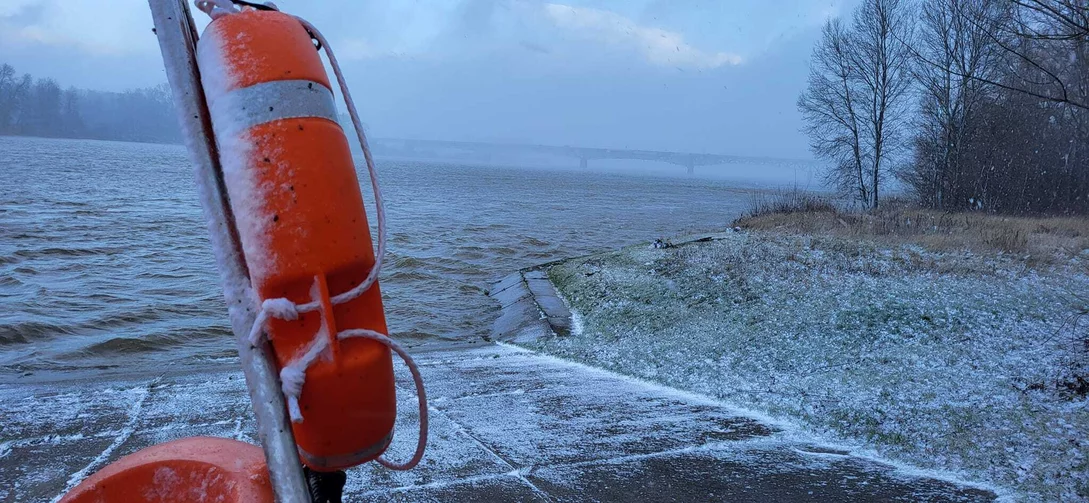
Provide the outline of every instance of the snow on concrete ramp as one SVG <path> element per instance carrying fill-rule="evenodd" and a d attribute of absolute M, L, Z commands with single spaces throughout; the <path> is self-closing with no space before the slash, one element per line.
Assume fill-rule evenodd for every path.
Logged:
<path fill-rule="evenodd" d="M 893 467 L 838 451 L 790 440 L 777 426 L 716 402 L 515 348 L 491 346 L 430 352 L 418 356 L 432 402 L 431 442 L 425 460 L 412 472 L 391 472 L 373 464 L 351 470 L 346 501 L 709 501 L 991 501 L 992 492 L 947 481 L 911 475 Z M 49 501 L 108 462 L 152 444 L 191 435 L 213 435 L 254 442 L 255 432 L 241 373 L 222 370 L 203 374 L 137 378 L 107 382 L 64 382 L 0 386 L 0 479 L 0 501 Z M 389 457 L 400 459 L 410 456 L 415 442 L 414 396 L 404 368 L 399 368 L 400 405 L 397 432 Z"/>

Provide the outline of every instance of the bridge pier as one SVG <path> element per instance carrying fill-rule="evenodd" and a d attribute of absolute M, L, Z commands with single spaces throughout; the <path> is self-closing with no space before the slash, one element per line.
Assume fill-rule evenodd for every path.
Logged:
<path fill-rule="evenodd" d="M 585 170 L 588 168 L 588 159 L 585 157 L 580 157 L 580 169 Z"/>
<path fill-rule="evenodd" d="M 690 161 L 686 163 L 686 173 L 689 175 L 694 175 L 694 162 Z"/>

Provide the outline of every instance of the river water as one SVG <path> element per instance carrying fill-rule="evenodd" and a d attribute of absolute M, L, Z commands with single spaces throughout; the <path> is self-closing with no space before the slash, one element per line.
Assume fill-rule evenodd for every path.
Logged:
<path fill-rule="evenodd" d="M 169 366 L 232 362 L 235 351 L 187 155 L 182 146 L 75 140 L 0 137 L 0 374 L 12 377 L 102 370 L 147 371 Z M 649 176 L 505 166 L 475 166 L 403 161 L 379 162 L 391 239 L 382 281 L 391 332 L 412 346 L 431 342 L 478 340 L 488 334 L 499 307 L 484 294 L 490 283 L 517 269 L 539 263 L 690 232 L 725 228 L 747 205 L 751 197 L 733 181 L 683 176 Z"/>

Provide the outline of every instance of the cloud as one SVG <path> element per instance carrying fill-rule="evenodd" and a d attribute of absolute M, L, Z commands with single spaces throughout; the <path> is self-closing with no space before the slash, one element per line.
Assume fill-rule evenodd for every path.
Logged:
<path fill-rule="evenodd" d="M 361 38 L 348 38 L 337 41 L 336 46 L 336 52 L 339 59 L 350 62 L 374 58 L 387 54 L 378 50 L 369 42 Z"/>
<path fill-rule="evenodd" d="M 117 0 L 109 4 L 97 5 L 91 3 L 56 0 L 17 0 L 0 8 L 0 45 L 11 46 L 44 46 L 76 50 L 84 54 L 112 56 L 139 53 L 146 53 L 155 48 L 154 38 L 150 36 L 151 21 L 146 2 L 138 0 Z"/>
<path fill-rule="evenodd" d="M 656 27 L 630 17 L 631 13 L 612 10 L 599 5 L 594 8 L 572 6 L 543 0 L 448 0 L 441 2 L 390 1 L 361 7 L 347 2 L 342 9 L 319 8 L 309 4 L 296 5 L 297 13 L 312 20 L 328 34 L 345 62 L 386 59 L 466 61 L 484 59 L 512 64 L 544 65 L 555 70 L 604 66 L 708 69 L 742 63 L 741 53 L 706 50 L 703 46 L 737 46 L 725 40 L 692 41 L 686 29 Z M 86 57 L 158 56 L 157 46 L 150 32 L 151 22 L 145 0 L 0 0 L 0 45 L 10 50 L 9 60 L 44 50 L 67 51 Z M 200 22 L 205 18 L 200 12 L 193 12 Z"/>
<path fill-rule="evenodd" d="M 661 66 L 696 68 L 701 69 L 715 68 L 726 65 L 739 65 L 744 59 L 738 54 L 723 52 L 707 52 L 699 49 L 686 42 L 682 34 L 658 28 L 640 25 L 631 19 L 611 11 L 560 4 L 547 4 L 543 6 L 546 17 L 557 27 L 588 40 L 637 51 L 650 63 Z"/>
<path fill-rule="evenodd" d="M 0 4 L 0 18 L 24 15 L 28 13 L 29 8 L 34 7 L 36 3 L 35 0 L 7 0 Z"/>

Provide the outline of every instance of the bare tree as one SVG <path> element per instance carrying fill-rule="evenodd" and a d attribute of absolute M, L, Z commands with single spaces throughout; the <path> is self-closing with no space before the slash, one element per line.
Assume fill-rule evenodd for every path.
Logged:
<path fill-rule="evenodd" d="M 1029 38 L 1056 40 L 1072 40 L 1083 39 L 1089 35 L 1089 3 L 1085 0 L 1008 0 L 1018 11 L 1017 25 L 1020 29 L 1019 35 Z"/>
<path fill-rule="evenodd" d="M 60 131 L 63 136 L 70 137 L 78 137 L 84 134 L 82 120 L 79 109 L 79 90 L 73 87 L 69 87 L 62 95 L 61 116 L 61 122 L 62 126 Z"/>
<path fill-rule="evenodd" d="M 0 134 L 31 135 L 59 137 L 76 137 L 131 141 L 164 142 L 179 142 L 181 137 L 174 114 L 169 87 L 165 84 L 149 88 L 129 90 L 121 93 L 88 91 L 70 87 L 63 91 L 56 81 L 47 78 L 35 80 L 28 73 L 17 80 L 15 69 L 6 64 L 0 64 Z"/>
<path fill-rule="evenodd" d="M 920 35 L 913 51 L 919 63 L 916 73 L 920 91 L 919 112 L 915 131 L 913 164 L 897 173 L 926 206 L 948 209 L 969 209 L 1009 213 L 1048 213 L 1071 214 L 1089 212 L 1089 33 L 1086 29 L 1089 16 L 1089 0 L 926 0 L 922 6 Z"/>
<path fill-rule="evenodd" d="M 8 132 L 13 118 L 13 114 L 15 107 L 15 88 L 16 84 L 15 77 L 16 73 L 14 68 L 6 63 L 0 66 L 0 133 Z"/>
<path fill-rule="evenodd" d="M 61 87 L 52 79 L 37 79 L 31 90 L 25 109 L 26 113 L 23 122 L 24 133 L 39 136 L 53 136 L 59 131 L 61 122 Z"/>
<path fill-rule="evenodd" d="M 862 143 L 862 126 L 859 118 L 860 106 L 857 70 L 852 64 L 850 35 L 839 19 L 830 19 L 823 28 L 821 40 L 813 51 L 807 88 L 799 98 L 798 107 L 805 121 L 805 130 L 809 137 L 812 151 L 819 158 L 830 161 L 834 164 L 827 176 L 829 182 L 848 195 L 853 194 L 864 204 L 869 204 L 872 189 L 867 175 Z"/>
<path fill-rule="evenodd" d="M 905 135 L 910 115 L 909 93 L 912 83 L 912 53 L 908 42 L 913 36 L 913 19 L 904 0 L 864 0 L 855 12 L 852 30 L 854 50 L 850 51 L 852 65 L 856 67 L 860 86 L 863 91 L 861 98 L 867 111 L 863 139 L 870 152 L 869 174 L 872 186 L 872 208 L 879 205 L 879 187 L 896 155 L 905 144 Z"/>
<path fill-rule="evenodd" d="M 974 118 L 983 101 L 994 100 L 994 88 L 983 81 L 999 79 L 1001 50 L 992 38 L 996 25 L 967 22 L 971 18 L 985 20 L 1001 20 L 1000 5 L 992 0 L 925 0 L 921 6 L 921 20 L 917 46 L 913 53 L 919 61 L 914 72 L 920 95 L 914 147 L 914 162 L 896 174 L 929 207 L 952 208 L 981 203 L 982 194 L 966 192 L 964 152 L 981 123 Z"/>
<path fill-rule="evenodd" d="M 32 120 L 30 117 L 30 96 L 33 83 L 33 77 L 29 74 L 24 74 L 12 89 L 11 98 L 13 105 L 10 120 L 12 131 L 19 131 L 26 124 Z"/>
<path fill-rule="evenodd" d="M 990 8 L 974 11 L 957 11 L 963 22 L 971 24 L 978 30 L 988 34 L 993 42 L 1002 49 L 1010 60 L 1007 64 L 1019 66 L 1026 65 L 1023 78 L 991 79 L 983 76 L 960 74 L 1001 89 L 1024 93 L 1034 97 L 1089 111 L 1089 99 L 1084 92 L 1071 93 L 1071 86 L 1082 87 L 1085 76 L 1062 71 L 1065 65 L 1064 60 L 1040 56 L 1067 50 L 1072 54 L 1084 53 L 1084 47 L 1089 37 L 1089 0 L 1005 0 L 988 2 Z M 941 64 L 922 57 L 923 62 L 937 67 Z M 988 17 L 988 11 L 998 12 L 1000 17 Z"/>
<path fill-rule="evenodd" d="M 865 0 L 855 12 L 851 28 L 847 29 L 838 19 L 829 20 L 812 57 L 808 85 L 798 101 L 815 156 L 834 163 L 827 179 L 846 194 L 853 195 L 865 206 L 876 208 L 879 204 L 881 183 L 904 142 L 905 128 L 909 114 L 908 100 L 911 83 L 911 53 L 904 40 L 911 37 L 912 20 L 902 0 Z"/>

